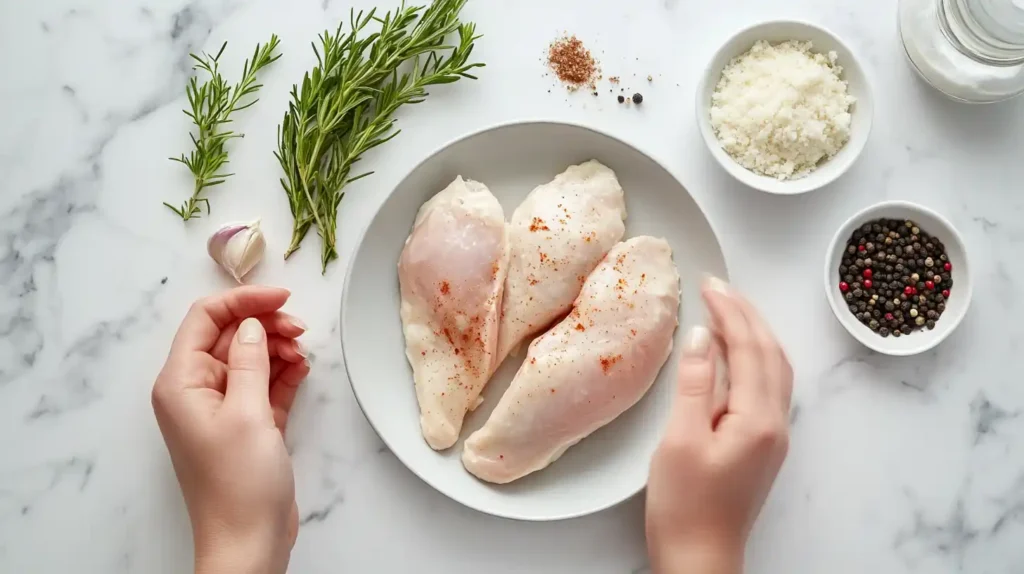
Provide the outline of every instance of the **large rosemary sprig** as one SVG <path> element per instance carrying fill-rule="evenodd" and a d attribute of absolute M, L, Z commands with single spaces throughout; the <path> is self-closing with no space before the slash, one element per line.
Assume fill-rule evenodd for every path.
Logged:
<path fill-rule="evenodd" d="M 164 201 L 165 205 L 185 221 L 202 216 L 200 206 L 205 205 L 208 215 L 210 211 L 209 200 L 203 194 L 205 189 L 220 184 L 232 174 L 220 171 L 229 160 L 224 145 L 230 139 L 244 135 L 223 129 L 224 124 L 230 123 L 230 113 L 250 107 L 259 99 L 255 99 L 242 104 L 241 99 L 254 93 L 263 85 L 256 83 L 256 73 L 279 58 L 280 54 L 273 54 L 279 43 L 277 35 L 273 35 L 265 45 L 257 45 L 251 60 L 246 60 L 242 72 L 242 79 L 234 86 L 229 86 L 219 71 L 219 59 L 227 46 L 226 41 L 215 55 L 205 53 L 201 56 L 190 54 L 196 63 L 193 69 L 205 71 L 210 78 L 202 84 L 193 75 L 186 89 L 190 110 L 183 110 L 197 128 L 197 133 L 189 133 L 195 148 L 187 155 L 183 154 L 178 158 L 168 158 L 186 165 L 194 176 L 195 184 L 191 197 L 178 208 Z"/>
<path fill-rule="evenodd" d="M 326 32 L 320 36 L 320 47 L 314 46 L 318 64 L 292 91 L 292 101 L 278 130 L 279 148 L 276 155 L 286 175 L 280 180 L 288 198 L 294 221 L 292 241 L 285 254 L 286 258 L 297 249 L 311 226 L 315 225 L 322 240 L 321 258 L 322 272 L 336 256 L 337 213 L 346 185 L 373 172 L 350 176 L 352 167 L 363 153 L 395 137 L 393 113 L 402 105 L 422 102 L 427 95 L 426 86 L 454 82 L 463 77 L 475 79 L 470 70 L 484 64 L 468 62 L 476 37 L 473 23 L 459 23 L 458 15 L 466 0 L 436 0 L 428 7 L 401 7 L 379 19 L 374 12 L 351 14 L 347 34 L 340 25 L 335 33 Z M 445 37 L 454 32 L 458 32 L 458 46 L 445 45 Z M 371 21 L 381 25 L 378 31 L 359 37 Z M 411 71 L 399 74 L 399 67 L 409 61 Z"/>

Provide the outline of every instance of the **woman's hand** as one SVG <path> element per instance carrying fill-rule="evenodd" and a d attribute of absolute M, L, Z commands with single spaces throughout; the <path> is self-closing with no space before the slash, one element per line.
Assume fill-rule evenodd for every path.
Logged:
<path fill-rule="evenodd" d="M 170 354 L 152 389 L 152 401 L 158 424 L 164 436 L 191 520 L 195 546 L 196 572 L 284 573 L 299 528 L 291 462 L 283 440 L 287 418 L 299 385 L 310 371 L 305 352 L 296 339 L 306 328 L 300 321 L 280 311 L 290 292 L 281 288 L 245 286 L 197 301 L 186 315 L 174 339 Z"/>
<path fill-rule="evenodd" d="M 653 571 L 658 574 L 737 574 L 742 571 L 744 547 L 751 528 L 765 500 L 787 452 L 789 412 L 793 374 L 789 362 L 772 333 L 752 305 L 723 282 L 713 278 L 707 281 L 702 292 L 712 320 L 712 331 L 696 326 L 686 336 L 678 373 L 678 385 L 669 428 L 653 459 L 647 494 L 647 538 Z M 724 415 L 715 400 L 715 365 L 720 345 L 728 368 L 730 384 Z"/>

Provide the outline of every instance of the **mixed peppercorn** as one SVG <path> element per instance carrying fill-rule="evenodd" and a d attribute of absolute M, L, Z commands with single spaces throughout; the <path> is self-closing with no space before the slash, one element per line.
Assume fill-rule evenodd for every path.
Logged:
<path fill-rule="evenodd" d="M 917 330 L 934 328 L 945 309 L 953 284 L 951 275 L 952 267 L 941 241 L 925 232 L 913 220 L 879 219 L 864 224 L 854 231 L 846 246 L 839 269 L 839 288 L 849 309 L 860 322 L 882 337 L 909 335 Z"/>

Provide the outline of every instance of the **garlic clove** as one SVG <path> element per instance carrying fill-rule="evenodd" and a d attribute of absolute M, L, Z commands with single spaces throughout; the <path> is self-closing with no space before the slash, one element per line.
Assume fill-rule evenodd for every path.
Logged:
<path fill-rule="evenodd" d="M 222 226 L 209 238 L 207 246 L 209 256 L 241 284 L 245 275 L 261 260 L 265 251 L 266 244 L 264 236 L 259 225 L 261 220 L 257 219 L 248 223 L 229 223 Z"/>

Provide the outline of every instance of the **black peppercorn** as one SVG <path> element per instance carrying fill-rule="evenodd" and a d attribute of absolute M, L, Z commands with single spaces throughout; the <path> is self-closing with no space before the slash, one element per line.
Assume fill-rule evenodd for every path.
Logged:
<path fill-rule="evenodd" d="M 643 96 L 639 93 L 634 93 L 632 97 L 632 100 L 634 104 L 641 104 L 643 101 Z"/>
<path fill-rule="evenodd" d="M 943 244 L 910 220 L 878 219 L 863 224 L 850 235 L 838 267 L 838 280 L 845 283 L 844 299 L 856 319 L 882 336 L 896 336 L 909 335 L 937 321 L 945 309 L 946 297 L 941 294 L 952 288 L 953 281 L 948 272 L 943 273 L 943 264 L 948 260 Z M 869 277 L 874 283 L 870 288 L 866 287 Z M 869 270 L 873 275 L 864 276 Z"/>

